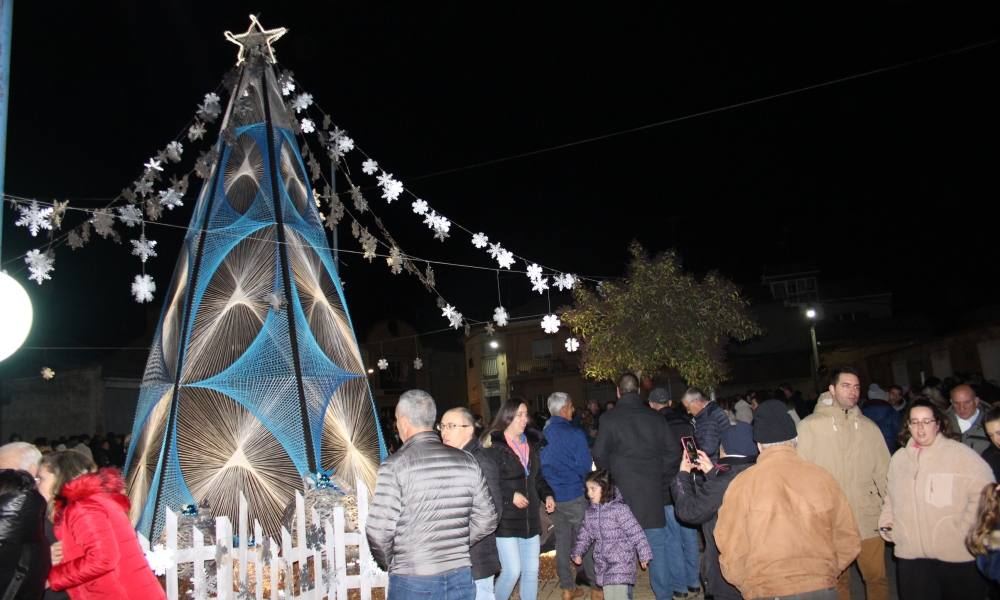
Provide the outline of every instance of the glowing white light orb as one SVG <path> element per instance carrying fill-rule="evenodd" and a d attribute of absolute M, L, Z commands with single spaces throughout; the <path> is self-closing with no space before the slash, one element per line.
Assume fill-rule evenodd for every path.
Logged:
<path fill-rule="evenodd" d="M 0 361 L 5 359 L 16 351 L 24 342 L 31 328 L 32 318 L 32 308 L 29 296 L 21 285 L 5 272 L 0 272 Z"/>

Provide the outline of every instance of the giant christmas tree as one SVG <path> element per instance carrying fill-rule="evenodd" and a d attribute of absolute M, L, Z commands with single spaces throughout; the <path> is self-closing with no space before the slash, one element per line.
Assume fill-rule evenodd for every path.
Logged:
<path fill-rule="evenodd" d="M 215 165 L 200 192 L 165 302 L 144 375 L 127 460 L 127 475 L 133 518 L 140 532 L 155 540 L 163 526 L 164 510 L 207 501 L 214 513 L 235 519 L 240 491 L 248 498 L 251 519 L 258 519 L 269 534 L 278 532 L 281 515 L 308 473 L 330 471 L 352 483 L 358 476 L 373 486 L 376 467 L 385 453 L 367 380 L 337 272 L 329 252 L 293 129 L 296 123 L 283 103 L 271 45 L 285 30 L 264 30 L 254 17 L 249 31 L 226 37 L 240 46 L 235 82 L 222 124 Z"/>

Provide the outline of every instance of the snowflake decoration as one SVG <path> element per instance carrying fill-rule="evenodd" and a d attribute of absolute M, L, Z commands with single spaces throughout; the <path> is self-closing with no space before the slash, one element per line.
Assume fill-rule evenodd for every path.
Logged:
<path fill-rule="evenodd" d="M 367 201 L 362 194 L 360 188 L 356 187 L 352 187 L 351 192 L 350 192 L 355 209 L 362 213 L 362 214 L 370 208 Z"/>
<path fill-rule="evenodd" d="M 571 274 L 561 274 L 553 278 L 553 283 L 561 292 L 565 289 L 572 290 L 576 282 L 576 277 Z"/>
<path fill-rule="evenodd" d="M 416 199 L 411 205 L 413 212 L 418 215 L 425 215 L 428 210 L 428 203 L 421 199 Z"/>
<path fill-rule="evenodd" d="M 54 229 L 61 229 L 62 222 L 69 204 L 68 200 L 61 202 L 54 199 L 52 208 L 53 210 L 50 220 Z"/>
<path fill-rule="evenodd" d="M 553 334 L 558 332 L 561 322 L 555 314 L 549 314 L 542 318 L 541 325 L 542 329 L 547 333 Z"/>
<path fill-rule="evenodd" d="M 382 198 L 386 199 L 389 204 L 397 199 L 404 189 L 402 183 L 393 178 L 392 174 L 382 171 L 382 174 L 378 178 L 378 184 L 382 190 Z"/>
<path fill-rule="evenodd" d="M 365 174 L 370 175 L 374 175 L 378 170 L 378 164 L 375 160 L 371 159 L 366 159 L 362 164 L 362 170 Z"/>
<path fill-rule="evenodd" d="M 143 165 L 147 173 L 155 171 L 158 172 L 163 172 L 161 161 L 155 158 L 151 158 Z"/>
<path fill-rule="evenodd" d="M 315 131 L 315 124 L 313 120 L 308 118 L 303 118 L 300 123 L 301 131 L 306 134 L 311 133 Z"/>
<path fill-rule="evenodd" d="M 197 114 L 203 121 L 212 122 L 220 115 L 222 111 L 220 103 L 220 97 L 213 92 L 205 95 L 203 103 L 198 106 Z"/>
<path fill-rule="evenodd" d="M 313 104 L 313 98 L 311 94 L 307 93 L 302 93 L 295 97 L 292 106 L 296 113 L 306 110 L 309 106 Z"/>
<path fill-rule="evenodd" d="M 67 236 L 67 243 L 74 251 L 83 247 L 85 242 L 83 238 L 74 230 L 69 232 Z"/>
<path fill-rule="evenodd" d="M 435 275 L 433 269 L 428 262 L 423 278 L 423 282 L 427 288 L 433 288 L 435 285 Z M 445 301 L 440 296 L 438 299 L 438 306 L 442 308 L 441 304 Z"/>
<path fill-rule="evenodd" d="M 40 371 L 41 377 L 46 380 L 50 380 L 54 378 L 55 374 L 54 370 L 49 367 L 43 367 Z"/>
<path fill-rule="evenodd" d="M 131 288 L 131 292 L 136 302 L 141 303 L 151 302 L 153 299 L 153 295 L 156 290 L 156 286 L 152 277 L 147 274 L 135 275 Z"/>
<path fill-rule="evenodd" d="M 545 291 L 549 289 L 548 278 L 540 278 L 542 279 L 532 280 L 532 290 L 536 291 L 540 294 L 544 293 Z"/>
<path fill-rule="evenodd" d="M 393 246 L 390 250 L 390 255 L 386 259 L 387 264 L 390 268 L 393 275 L 398 274 L 402 272 L 402 260 L 400 248 Z"/>
<path fill-rule="evenodd" d="M 46 280 L 51 280 L 50 272 L 54 270 L 54 256 L 49 252 L 42 253 L 37 249 L 33 249 L 26 254 L 24 259 L 29 269 L 29 280 L 35 281 L 40 285 Z"/>
<path fill-rule="evenodd" d="M 283 96 L 289 96 L 296 88 L 295 84 L 291 80 L 287 78 L 282 78 L 281 85 L 281 92 Z"/>
<path fill-rule="evenodd" d="M 507 250 L 503 250 L 498 254 L 497 259 L 500 267 L 503 268 L 510 269 L 514 262 L 514 256 L 512 252 Z"/>
<path fill-rule="evenodd" d="M 147 239 L 144 234 L 141 234 L 139 239 L 130 240 L 133 247 L 131 254 L 139 257 L 142 263 L 146 262 L 148 258 L 157 256 L 155 249 L 157 242 L 154 240 Z"/>
<path fill-rule="evenodd" d="M 488 238 L 485 234 L 480 232 L 473 235 L 472 238 L 472 242 L 475 247 L 480 249 L 486 247 L 489 243 Z"/>
<path fill-rule="evenodd" d="M 375 258 L 377 249 L 377 241 L 375 237 L 368 232 L 367 227 L 361 231 L 361 245 L 364 253 L 362 258 L 366 258 L 370 262 Z"/>
<path fill-rule="evenodd" d="M 172 188 L 159 191 L 159 202 L 161 206 L 165 206 L 168 210 L 172 210 L 176 207 L 183 206 L 182 196 L 178 191 Z"/>
<path fill-rule="evenodd" d="M 153 189 L 153 181 L 146 178 L 142 178 L 134 183 L 135 188 L 134 193 L 140 196 L 144 197 L 152 193 Z"/>
<path fill-rule="evenodd" d="M 146 553 L 146 558 L 150 567 L 157 576 L 161 576 L 165 574 L 167 569 L 176 565 L 176 560 L 175 551 L 162 544 L 158 544 Z"/>
<path fill-rule="evenodd" d="M 509 321 L 509 316 L 507 312 L 504 307 L 501 306 L 494 309 L 493 320 L 498 326 L 503 327 L 507 325 Z"/>
<path fill-rule="evenodd" d="M 542 267 L 537 264 L 538 263 L 534 263 L 527 267 L 527 275 L 529 279 L 533 282 L 542 278 Z"/>
<path fill-rule="evenodd" d="M 413 361 L 413 368 L 416 370 L 421 370 L 423 366 L 423 362 L 421 358 L 420 357 L 416 357 Z"/>
<path fill-rule="evenodd" d="M 388 369 L 389 364 L 387 360 L 384 358 L 380 358 L 377 363 L 378 368 L 383 371 Z"/>
<path fill-rule="evenodd" d="M 456 311 L 449 319 L 451 327 L 457 330 L 462 326 L 463 321 L 463 317 L 462 313 Z"/>
<path fill-rule="evenodd" d="M 114 234 L 113 230 L 114 218 L 109 209 L 98 209 L 93 212 L 93 215 L 90 221 L 92 223 L 95 230 L 101 237 L 106 238 Z"/>
<path fill-rule="evenodd" d="M 456 311 L 455 307 L 451 306 L 450 304 L 446 304 L 442 309 L 442 316 L 450 320 L 451 320 Z"/>
<path fill-rule="evenodd" d="M 327 219 L 328 228 L 333 229 L 338 224 L 343 217 L 345 208 L 342 202 L 337 198 L 332 198 L 330 204 L 330 208 Z"/>
<path fill-rule="evenodd" d="M 187 134 L 188 139 L 193 142 L 202 139 L 207 131 L 204 123 L 197 119 L 189 128 Z"/>
<path fill-rule="evenodd" d="M 576 337 L 571 337 L 566 340 L 564 345 L 567 351 L 573 353 L 571 352 L 576 352 L 579 348 L 579 342 Z"/>
<path fill-rule="evenodd" d="M 341 136 L 336 141 L 336 147 L 339 153 L 343 155 L 353 150 L 355 146 L 354 140 L 352 138 L 345 136 Z"/>
<path fill-rule="evenodd" d="M 493 259 L 498 259 L 500 253 L 504 251 L 500 243 L 490 243 L 488 252 Z"/>
<path fill-rule="evenodd" d="M 171 141 L 166 148 L 166 156 L 169 161 L 174 162 L 180 162 L 183 151 L 183 145 L 177 141 Z"/>
<path fill-rule="evenodd" d="M 491 323 L 487 323 L 484 328 L 485 332 L 487 336 L 493 336 L 495 332 L 495 328 L 493 324 Z"/>
<path fill-rule="evenodd" d="M 143 215 L 140 209 L 135 206 L 136 205 L 128 205 L 116 208 L 119 214 L 119 220 L 128 227 L 134 227 L 139 225 L 143 219 Z"/>
<path fill-rule="evenodd" d="M 40 208 L 36 200 L 32 200 L 28 208 L 18 205 L 18 210 L 21 214 L 20 218 L 16 221 L 15 225 L 20 226 L 27 227 L 32 237 L 37 236 L 40 229 L 52 230 L 52 220 L 53 208 L 50 207 Z"/>

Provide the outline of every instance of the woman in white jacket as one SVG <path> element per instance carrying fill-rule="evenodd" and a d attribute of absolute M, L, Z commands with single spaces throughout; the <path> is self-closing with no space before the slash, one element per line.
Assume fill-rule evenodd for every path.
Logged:
<path fill-rule="evenodd" d="M 905 428 L 900 441 L 905 445 L 892 456 L 888 474 L 888 494 L 879 519 L 880 533 L 886 541 L 895 543 L 894 553 L 898 560 L 897 571 L 900 597 L 906 599 L 961 599 L 984 598 L 986 591 L 986 581 L 977 570 L 973 557 L 966 548 L 965 537 L 976 522 L 981 489 L 994 479 L 992 471 L 985 461 L 970 448 L 948 437 L 948 418 L 929 401 L 918 400 L 904 413 Z"/>

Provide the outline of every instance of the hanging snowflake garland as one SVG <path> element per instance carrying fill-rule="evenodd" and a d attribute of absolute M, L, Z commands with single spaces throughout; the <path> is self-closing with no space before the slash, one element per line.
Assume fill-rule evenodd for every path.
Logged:
<path fill-rule="evenodd" d="M 542 267 L 537 264 L 538 263 L 533 263 L 527 267 L 527 275 L 529 279 L 533 282 L 542 278 Z"/>
<path fill-rule="evenodd" d="M 497 326 L 503 327 L 508 324 L 509 316 L 507 312 L 503 306 L 495 308 L 494 312 L 493 319 Z"/>
<path fill-rule="evenodd" d="M 480 232 L 473 235 L 472 238 L 472 242 L 475 247 L 481 249 L 489 245 L 489 241 L 487 236 L 483 233 Z"/>
<path fill-rule="evenodd" d="M 27 227 L 32 237 L 35 237 L 41 229 L 52 230 L 52 220 L 53 208 L 50 207 L 40 208 L 36 200 L 32 200 L 28 207 L 18 205 L 17 208 L 21 215 L 19 219 L 14 223 L 17 226 Z"/>
<path fill-rule="evenodd" d="M 189 141 L 193 142 L 203 138 L 207 131 L 204 123 L 197 119 L 189 128 L 187 134 Z"/>
<path fill-rule="evenodd" d="M 183 145 L 177 141 L 171 141 L 166 148 L 166 156 L 169 161 L 176 163 L 181 161 L 183 150 Z"/>
<path fill-rule="evenodd" d="M 418 199 L 411 203 L 412 209 L 414 213 L 421 216 L 426 214 L 428 210 L 428 203 L 422 199 Z"/>
<path fill-rule="evenodd" d="M 220 101 L 220 97 L 213 92 L 205 95 L 203 103 L 198 106 L 197 116 L 204 122 L 214 122 L 222 112 Z"/>
<path fill-rule="evenodd" d="M 131 292 L 134 298 L 137 303 L 144 303 L 151 302 L 156 289 L 155 283 L 152 277 L 147 274 L 135 275 L 131 288 Z"/>
<path fill-rule="evenodd" d="M 382 198 L 386 200 L 389 204 L 398 199 L 399 196 L 404 190 L 402 183 L 395 179 L 392 174 L 382 171 L 382 174 L 378 178 L 378 184 L 382 190 Z"/>
<path fill-rule="evenodd" d="M 369 158 L 362 163 L 362 171 L 367 175 L 374 175 L 378 170 L 378 165 L 377 161 Z"/>
<path fill-rule="evenodd" d="M 501 268 L 510 269 L 514 262 L 514 256 L 512 252 L 507 250 L 503 250 L 498 254 L 497 259 L 498 263 Z"/>
<path fill-rule="evenodd" d="M 368 210 L 368 203 L 358 186 L 352 186 L 350 193 L 354 207 L 361 213 L 363 213 Z"/>
<path fill-rule="evenodd" d="M 133 247 L 131 254 L 139 257 L 142 263 L 146 262 L 148 258 L 157 256 L 155 249 L 157 242 L 154 240 L 147 239 L 144 234 L 141 234 L 139 239 L 130 240 Z"/>
<path fill-rule="evenodd" d="M 386 258 L 387 265 L 390 267 L 392 274 L 399 274 L 402 270 L 402 263 L 403 263 L 400 249 L 396 246 L 392 246 L 389 257 Z"/>
<path fill-rule="evenodd" d="M 419 357 L 415 357 L 413 363 L 413 368 L 416 370 L 421 370 L 423 366 L 423 362 L 421 358 Z"/>
<path fill-rule="evenodd" d="M 50 272 L 54 270 L 54 257 L 50 251 L 43 253 L 37 249 L 33 249 L 26 254 L 24 260 L 29 269 L 29 280 L 35 281 L 40 285 L 46 280 L 51 280 Z"/>
<path fill-rule="evenodd" d="M 90 221 L 93 225 L 95 231 L 103 238 L 107 238 L 114 235 L 113 224 L 114 226 L 114 218 L 109 209 L 98 209 L 93 212 L 93 215 Z"/>
<path fill-rule="evenodd" d="M 547 333 L 553 334 L 558 332 L 561 322 L 555 314 L 549 314 L 542 318 L 541 327 Z"/>
<path fill-rule="evenodd" d="M 493 336 L 495 332 L 495 328 L 493 324 L 488 322 L 485 326 L 484 329 L 487 336 Z"/>
<path fill-rule="evenodd" d="M 378 368 L 383 371 L 388 369 L 389 364 L 387 360 L 384 358 L 380 358 L 377 363 Z"/>
<path fill-rule="evenodd" d="M 147 174 L 151 174 L 154 172 L 163 172 L 162 161 L 155 158 L 150 158 L 144 165 L 146 175 Z"/>
<path fill-rule="evenodd" d="M 67 243 L 70 247 L 74 251 L 81 248 L 85 245 L 85 241 L 82 236 L 74 230 L 67 233 Z"/>
<path fill-rule="evenodd" d="M 63 219 L 68 208 L 69 204 L 69 200 L 61 202 L 57 200 L 53 202 L 52 213 L 50 219 L 53 229 L 61 229 Z"/>
<path fill-rule="evenodd" d="M 572 290 L 577 280 L 575 276 L 571 274 L 561 274 L 553 278 L 553 283 L 560 291 L 567 290 Z"/>
<path fill-rule="evenodd" d="M 308 118 L 301 119 L 300 125 L 301 131 L 306 134 L 315 132 L 315 124 L 313 120 Z"/>
<path fill-rule="evenodd" d="M 449 326 L 457 330 L 461 327 L 463 320 L 463 315 L 452 306 L 448 303 L 442 310 L 442 316 L 446 317 L 449 321 Z"/>
<path fill-rule="evenodd" d="M 302 93 L 295 97 L 292 106 L 296 113 L 300 112 L 306 109 L 313 104 L 313 98 L 311 94 L 307 93 Z"/>
<path fill-rule="evenodd" d="M 143 219 L 142 211 L 134 205 L 130 204 L 116 208 L 119 214 L 118 219 L 128 227 L 134 227 L 140 225 Z"/>
<path fill-rule="evenodd" d="M 566 340 L 564 345 L 567 351 L 571 353 L 576 352 L 579 348 L 579 342 L 576 337 L 571 337 Z"/>
<path fill-rule="evenodd" d="M 542 294 L 550 288 L 547 282 L 547 278 L 543 278 L 532 281 L 532 290 Z"/>
<path fill-rule="evenodd" d="M 178 191 L 173 188 L 167 188 L 169 189 L 159 191 L 159 201 L 160 205 L 165 207 L 169 210 L 173 210 L 174 208 L 183 206 L 182 196 Z"/>

